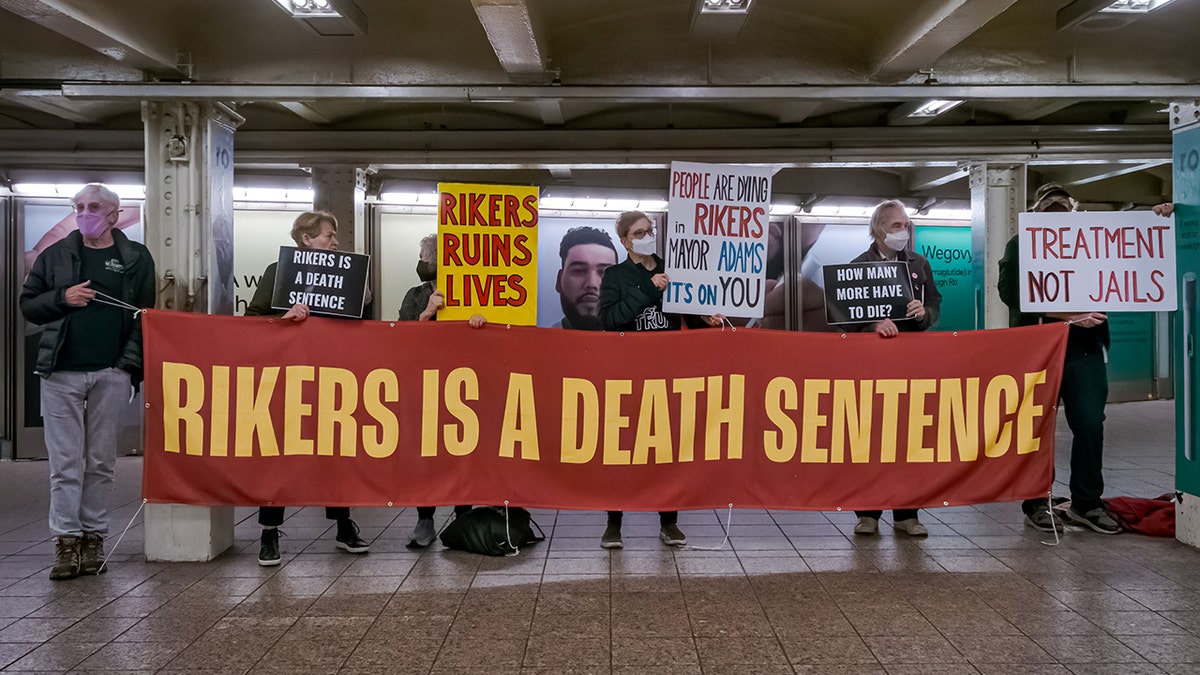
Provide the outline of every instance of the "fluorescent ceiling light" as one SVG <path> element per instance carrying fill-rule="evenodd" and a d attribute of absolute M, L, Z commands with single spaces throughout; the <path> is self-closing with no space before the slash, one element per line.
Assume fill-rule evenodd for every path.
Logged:
<path fill-rule="evenodd" d="M 778 215 L 789 215 L 794 214 L 798 211 L 798 207 L 795 205 L 780 204 L 778 205 L 771 205 L 769 215 L 775 216 Z"/>
<path fill-rule="evenodd" d="M 1116 0 L 1099 12 L 1124 13 L 1148 13 L 1169 4 L 1172 0 Z"/>
<path fill-rule="evenodd" d="M 907 117 L 918 118 L 931 118 L 942 114 L 962 104 L 964 100 L 946 100 L 934 99 L 925 102 L 918 107 L 912 112 L 907 115 Z"/>
<path fill-rule="evenodd" d="M 366 15 L 350 0 L 273 0 L 275 4 L 294 18 L 303 22 L 320 35 L 330 37 L 357 36 L 365 35 L 367 31 Z"/>
<path fill-rule="evenodd" d="M 570 209 L 573 204 L 573 199 L 568 197 L 547 197 L 539 199 L 539 209 L 562 210 Z"/>
<path fill-rule="evenodd" d="M 329 0 L 274 0 L 278 5 L 294 17 L 341 17 L 342 15 L 335 9 L 330 6 Z"/>
<path fill-rule="evenodd" d="M 743 14 L 748 13 L 752 0 L 701 0 L 700 14 L 712 14 L 719 13 L 734 14 L 732 13 Z"/>

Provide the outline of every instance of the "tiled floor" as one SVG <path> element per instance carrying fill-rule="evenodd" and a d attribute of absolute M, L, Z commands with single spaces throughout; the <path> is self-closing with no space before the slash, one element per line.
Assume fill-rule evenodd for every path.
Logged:
<path fill-rule="evenodd" d="M 110 574 L 61 583 L 46 579 L 53 549 L 46 532 L 46 463 L 0 464 L 0 668 L 13 671 L 300 673 L 1200 673 L 1200 553 L 1171 540 L 1070 530 L 1058 547 L 1044 545 L 1049 536 L 1027 529 L 1015 503 L 924 511 L 931 535 L 927 540 L 907 540 L 886 529 L 879 538 L 854 538 L 852 513 L 735 511 L 729 545 L 723 550 L 666 550 L 657 540 L 654 514 L 627 514 L 624 551 L 600 550 L 603 513 L 535 512 L 549 539 L 510 558 L 487 558 L 434 548 L 416 553 L 403 547 L 415 516 L 408 510 L 358 509 L 354 515 L 373 544 L 369 555 L 335 553 L 332 533 L 320 509 L 299 510 L 284 523 L 284 565 L 264 569 L 256 564 L 258 530 L 251 509 L 238 509 L 237 550 L 207 564 L 153 564 L 142 561 L 140 517 L 121 546 Z M 1151 402 L 1109 406 L 1108 495 L 1157 496 L 1173 487 L 1173 402 Z M 681 525 L 695 547 L 721 545 L 723 512 L 682 513 Z M 117 521 L 128 522 L 138 504 L 140 460 L 121 460 Z"/>

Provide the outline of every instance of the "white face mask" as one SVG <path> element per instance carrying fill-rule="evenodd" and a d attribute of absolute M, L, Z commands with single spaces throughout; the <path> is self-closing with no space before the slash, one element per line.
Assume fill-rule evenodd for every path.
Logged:
<path fill-rule="evenodd" d="M 893 251 L 898 252 L 905 249 L 909 240 L 909 234 L 907 230 L 903 230 L 895 232 L 888 232 L 885 236 L 884 244 Z"/>
<path fill-rule="evenodd" d="M 657 249 L 656 238 L 652 235 L 647 235 L 640 239 L 633 239 L 631 242 L 631 249 L 633 252 L 643 256 L 651 256 L 657 253 Z"/>

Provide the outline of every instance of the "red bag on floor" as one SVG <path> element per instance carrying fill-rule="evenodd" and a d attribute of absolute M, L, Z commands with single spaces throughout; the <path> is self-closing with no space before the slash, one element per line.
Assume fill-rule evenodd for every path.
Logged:
<path fill-rule="evenodd" d="M 1169 494 L 1154 499 L 1127 497 L 1120 497 L 1104 500 L 1108 511 L 1120 524 L 1127 531 L 1155 536 L 1175 537 L 1175 506 Z"/>

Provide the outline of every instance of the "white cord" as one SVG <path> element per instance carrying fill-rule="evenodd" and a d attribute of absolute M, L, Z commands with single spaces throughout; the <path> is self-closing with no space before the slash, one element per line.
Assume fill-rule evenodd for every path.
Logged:
<path fill-rule="evenodd" d="M 107 563 L 112 556 L 137 517 L 148 501 L 144 498 L 116 542 L 111 546 L 100 567 L 101 572 L 106 569 Z"/>
<path fill-rule="evenodd" d="M 508 511 L 509 501 L 504 499 L 505 524 L 506 532 L 506 540 L 511 550 L 511 552 L 504 554 L 509 557 L 518 555 L 520 551 L 518 547 L 512 543 L 509 525 L 509 513 Z"/>
<path fill-rule="evenodd" d="M 725 527 L 725 536 L 720 546 L 712 547 L 686 546 L 685 548 L 692 550 L 711 551 L 716 551 L 723 550 L 728 542 L 731 526 L 733 503 L 728 503 L 727 521 Z"/>
<path fill-rule="evenodd" d="M 1055 526 L 1055 520 L 1052 485 L 1048 493 L 1048 497 L 1047 501 L 1048 507 L 1048 511 L 1051 521 L 1051 527 L 1054 537 L 1054 543 L 1044 540 L 1039 543 L 1049 546 L 1058 546 L 1061 541 L 1059 536 L 1058 527 Z M 1063 523 L 1063 528 L 1065 533 L 1065 520 L 1060 518 Z"/>
<path fill-rule="evenodd" d="M 134 312 L 135 320 L 144 310 L 123 301 L 117 298 L 108 295 L 96 289 L 93 301 L 104 304 L 124 309 L 128 309 Z"/>

